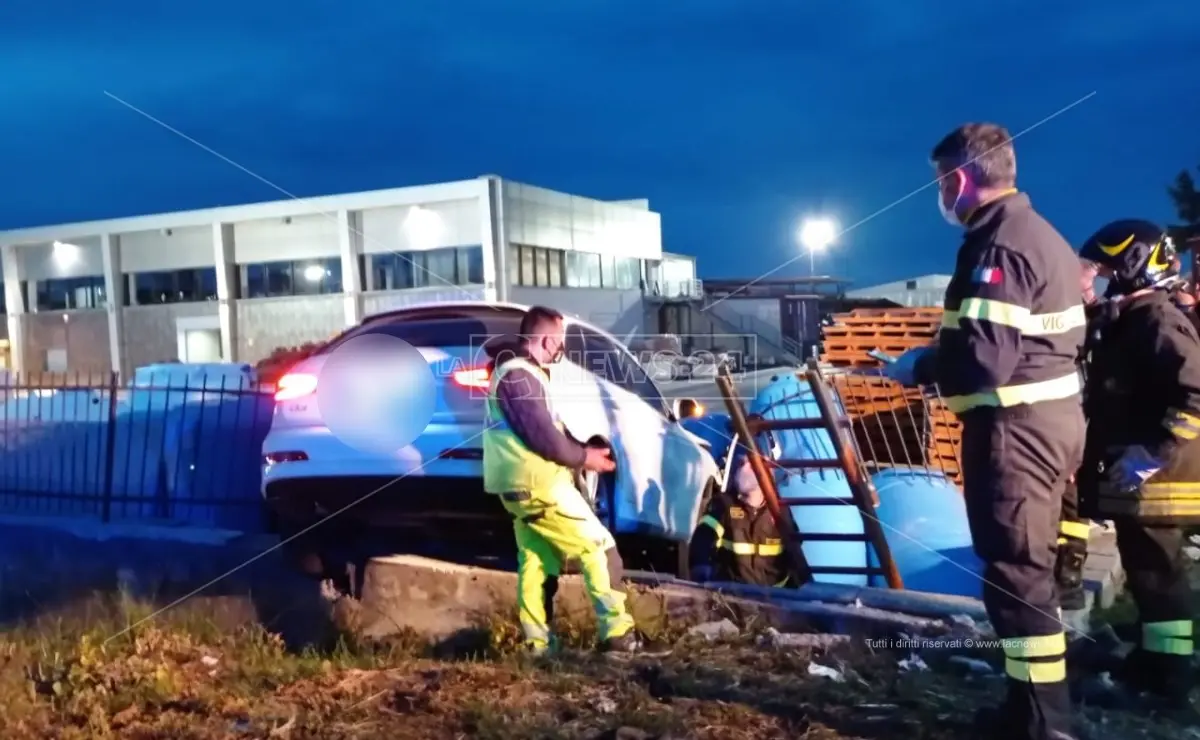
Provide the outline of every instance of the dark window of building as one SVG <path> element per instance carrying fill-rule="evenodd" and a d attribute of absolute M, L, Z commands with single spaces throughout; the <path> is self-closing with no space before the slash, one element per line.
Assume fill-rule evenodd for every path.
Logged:
<path fill-rule="evenodd" d="M 85 277 L 36 281 L 36 292 L 35 309 L 41 311 L 102 308 L 105 304 L 104 278 L 100 276 Z"/>
<path fill-rule="evenodd" d="M 374 290 L 395 290 L 415 288 L 483 284 L 483 262 L 482 247 L 459 247 L 431 250 L 368 255 L 368 259 L 371 269 Z"/>
<path fill-rule="evenodd" d="M 216 267 L 183 270 L 136 273 L 126 276 L 131 288 L 132 296 L 126 296 L 126 305 L 132 304 L 145 305 L 208 301 L 217 299 L 216 278 Z"/>
<path fill-rule="evenodd" d="M 906 283 L 906 290 L 916 290 L 918 286 L 917 280 L 908 280 Z"/>
<path fill-rule="evenodd" d="M 340 257 L 264 263 L 247 265 L 245 271 L 245 284 L 242 295 L 248 298 L 332 294 L 342 292 L 342 274 Z"/>

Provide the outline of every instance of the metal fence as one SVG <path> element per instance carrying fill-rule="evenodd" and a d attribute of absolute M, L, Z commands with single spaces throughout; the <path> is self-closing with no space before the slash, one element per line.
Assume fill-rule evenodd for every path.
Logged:
<path fill-rule="evenodd" d="M 131 383 L 121 384 L 114 374 L 35 374 L 7 377 L 0 391 L 0 513 L 93 518 L 103 521 L 173 523 L 253 531 L 262 528 L 261 481 L 261 449 L 273 412 L 272 389 L 259 386 L 247 372 L 189 372 L 182 365 L 178 371 L 139 372 Z"/>

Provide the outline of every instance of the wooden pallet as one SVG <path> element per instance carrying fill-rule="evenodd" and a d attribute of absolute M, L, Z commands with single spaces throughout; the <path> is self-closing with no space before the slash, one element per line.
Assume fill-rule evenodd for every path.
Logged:
<path fill-rule="evenodd" d="M 882 377 L 845 375 L 833 377 L 833 385 L 852 424 L 855 441 L 865 459 L 876 467 L 895 465 L 926 465 L 943 473 L 960 485 L 961 424 L 938 399 L 925 399 L 918 390 L 903 388 Z M 851 369 L 879 368 L 881 364 L 866 354 L 874 349 L 896 356 L 912 348 L 928 345 L 936 335 L 941 323 L 942 310 L 934 308 L 897 308 L 893 309 L 860 309 L 833 316 L 833 326 L 823 327 L 822 362 L 833 367 Z"/>

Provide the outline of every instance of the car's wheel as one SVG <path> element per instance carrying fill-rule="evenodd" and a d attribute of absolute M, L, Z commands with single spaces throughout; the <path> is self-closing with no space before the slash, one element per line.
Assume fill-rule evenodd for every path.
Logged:
<path fill-rule="evenodd" d="M 311 530 L 307 530 L 311 523 L 280 517 L 275 521 L 280 540 L 280 549 L 286 563 L 307 575 L 318 579 L 325 578 L 327 570 L 319 540 Z"/>

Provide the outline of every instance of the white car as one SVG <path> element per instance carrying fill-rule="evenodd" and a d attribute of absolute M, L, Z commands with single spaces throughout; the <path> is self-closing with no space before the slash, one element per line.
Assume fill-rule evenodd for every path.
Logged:
<path fill-rule="evenodd" d="M 306 531 L 289 543 L 290 554 L 316 575 L 327 552 L 341 540 L 360 537 L 367 530 L 401 536 L 404 531 L 440 542 L 461 540 L 465 548 L 480 547 L 490 535 L 511 538 L 511 523 L 496 498 L 482 492 L 482 432 L 488 376 L 481 338 L 516 334 L 525 306 L 502 303 L 464 302 L 421 305 L 370 317 L 291 369 L 279 382 L 272 427 L 264 442 L 263 497 L 283 537 Z M 581 477 L 581 487 L 614 535 L 626 560 L 648 555 L 648 566 L 686 576 L 686 547 L 721 473 L 705 441 L 682 428 L 679 419 L 702 413 L 702 407 L 690 400 L 667 401 L 630 352 L 609 334 L 578 319 L 566 319 L 566 359 L 551 368 L 557 412 L 571 436 L 580 441 L 602 441 L 612 447 L 616 473 Z M 326 358 L 345 340 L 368 333 L 379 333 L 404 340 L 421 351 L 433 368 L 438 395 L 433 419 L 418 439 L 393 455 L 370 454 L 344 443 L 326 427 L 316 403 L 318 378 Z"/>

